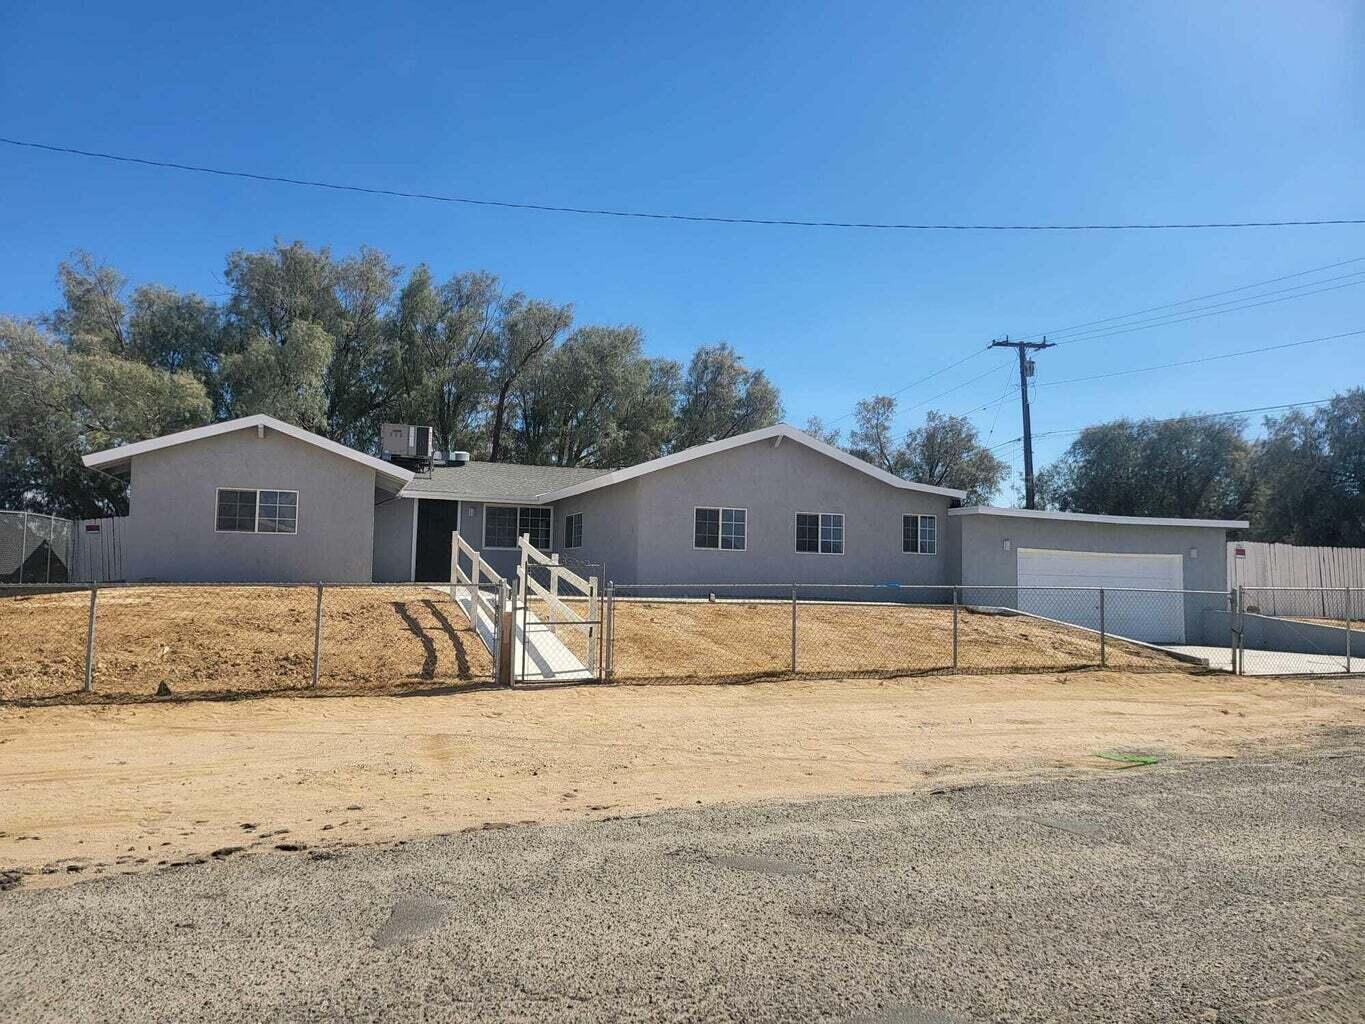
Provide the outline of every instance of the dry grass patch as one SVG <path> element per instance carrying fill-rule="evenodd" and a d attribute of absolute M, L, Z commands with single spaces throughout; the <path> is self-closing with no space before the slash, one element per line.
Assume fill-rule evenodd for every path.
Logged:
<path fill-rule="evenodd" d="M 307 688 L 311 683 L 316 593 L 312 587 L 196 587 L 150 586 L 101 588 L 98 597 L 94 686 L 97 695 L 151 695 L 163 681 L 174 693 L 225 694 Z M 320 687 L 373 691 L 488 678 L 492 662 L 464 616 L 446 595 L 426 587 L 329 587 L 324 590 Z M 82 685 L 88 591 L 0 597 L 0 699 L 44 698 L 76 693 Z"/>
<path fill-rule="evenodd" d="M 791 669 L 792 611 L 787 602 L 618 601 L 615 605 L 614 671 L 618 679 L 730 679 L 785 673 Z M 797 666 L 799 673 L 882 674 L 945 671 L 953 666 L 952 609 L 947 607 L 803 602 L 797 608 Z M 1026 616 L 982 613 L 961 609 L 958 624 L 958 668 L 977 672 L 1075 668 L 1100 665 L 1099 638 L 1095 633 Z M 1106 642 L 1109 667 L 1137 670 L 1181 671 L 1185 664 L 1163 653 L 1111 638 Z"/>

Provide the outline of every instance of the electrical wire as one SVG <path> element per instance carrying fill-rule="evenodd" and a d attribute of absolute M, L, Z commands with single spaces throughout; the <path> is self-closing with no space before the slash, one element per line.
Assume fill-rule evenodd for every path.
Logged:
<path fill-rule="evenodd" d="M 1038 382 L 1035 387 L 1051 387 L 1105 379 L 1127 375 L 1144 373 L 1229 359 L 1243 356 L 1293 348 L 1351 337 L 1356 337 L 1365 334 L 1365 328 L 1333 335 L 1274 345 L 1143 367 L 1114 371 L 1100 374 L 1049 381 Z"/>
<path fill-rule="evenodd" d="M 1365 255 L 1236 287 L 1126 313 L 1034 333 L 1017 340 L 1037 340 L 1046 335 L 1053 338 L 1065 336 L 1080 329 L 1113 322 L 1185 305 L 1305 276 L 1365 261 Z"/>
<path fill-rule="evenodd" d="M 1194 420 L 1213 419 L 1257 413 L 1278 411 L 1327 404 L 1333 400 L 1326 399 L 1250 408 L 1214 413 L 1182 415 L 1157 419 L 1142 419 L 1146 423 L 1164 423 L 1185 420 Z M 1091 427 L 1057 430 L 1034 434 L 1034 440 L 1057 436 L 1080 434 Z M 1002 443 L 988 450 L 993 451 L 1022 442 L 1022 436 Z"/>
<path fill-rule="evenodd" d="M 0 137 L 0 143 L 16 147 L 137 165 L 264 182 L 398 198 L 487 207 L 607 217 L 726 224 L 818 228 L 923 231 L 1047 232 L 1275 228 L 1365 224 L 1365 218 L 1318 218 L 1314 219 L 1183 222 L 1045 224 L 938 223 L 930 222 L 915 223 L 840 221 L 819 219 L 770 218 L 746 216 L 700 215 L 558 205 L 535 202 L 488 199 L 348 184 L 162 160 Z"/>

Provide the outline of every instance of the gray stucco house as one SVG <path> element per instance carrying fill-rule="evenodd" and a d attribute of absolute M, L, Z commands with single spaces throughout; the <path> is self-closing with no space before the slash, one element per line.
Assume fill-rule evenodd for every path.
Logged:
<path fill-rule="evenodd" d="M 130 512 L 123 529 L 126 574 L 130 580 L 392 582 L 449 579 L 451 532 L 457 532 L 499 572 L 511 576 L 517 562 L 516 537 L 528 533 L 536 545 L 617 584 L 882 584 L 984 587 L 1097 587 L 1224 591 L 1224 533 L 1248 526 L 1242 521 L 1152 519 L 961 506 L 962 491 L 903 480 L 783 424 L 695 447 L 626 469 L 609 470 L 472 462 L 438 465 L 420 475 L 266 416 L 251 416 L 85 456 L 86 465 L 128 479 Z M 1189 630 L 1174 617 L 1141 627 L 1179 642 Z"/>

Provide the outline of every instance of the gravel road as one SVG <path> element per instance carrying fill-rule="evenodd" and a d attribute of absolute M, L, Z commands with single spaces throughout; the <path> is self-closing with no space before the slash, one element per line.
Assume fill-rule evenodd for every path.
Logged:
<path fill-rule="evenodd" d="M 888 1022 L 1037 1021 L 1365 1021 L 1365 757 L 1357 732 L 1309 753 L 1134 768 L 1087 779 L 1004 784 L 913 795 L 706 809 L 571 825 L 494 829 L 387 846 L 225 858 L 148 875 L 106 878 L 63 889 L 0 894 L 0 1019 L 8 1021 L 849 1021 Z"/>

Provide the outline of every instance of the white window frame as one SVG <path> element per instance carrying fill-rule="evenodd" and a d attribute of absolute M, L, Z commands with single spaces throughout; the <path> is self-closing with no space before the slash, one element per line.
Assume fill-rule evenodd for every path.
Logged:
<path fill-rule="evenodd" d="M 693 510 L 692 537 L 692 546 L 694 550 L 703 551 L 718 551 L 734 553 L 747 551 L 748 527 L 748 507 L 724 506 L 694 506 Z M 703 510 L 718 512 L 718 541 L 716 547 L 702 546 L 696 543 L 696 513 Z M 723 535 L 723 523 L 724 515 L 726 511 L 743 513 L 744 519 L 744 545 L 740 547 L 727 548 L 720 545 Z"/>
<path fill-rule="evenodd" d="M 245 536 L 297 536 L 300 513 L 299 491 L 284 488 L 235 486 L 220 486 L 215 489 L 214 518 L 214 533 L 222 535 Z M 255 494 L 255 513 L 252 530 L 223 530 L 218 528 L 218 499 L 221 491 L 249 491 Z M 262 491 L 294 495 L 295 524 L 293 531 L 260 531 L 260 495 Z"/>
<path fill-rule="evenodd" d="M 516 550 L 517 546 L 515 542 L 510 546 L 498 545 L 491 545 L 487 543 L 488 520 L 488 510 L 492 508 L 506 508 L 515 509 L 517 513 L 517 530 L 515 534 L 516 539 L 521 536 L 520 523 L 520 510 L 525 509 L 543 509 L 547 511 L 550 517 L 549 530 L 549 544 L 542 550 L 549 551 L 553 550 L 554 544 L 554 520 L 553 507 L 544 505 L 514 505 L 502 503 L 485 503 L 483 517 L 483 542 L 481 550 Z"/>
<path fill-rule="evenodd" d="M 938 527 L 937 514 L 909 513 L 902 513 L 902 554 L 937 556 Z M 904 538 L 905 519 L 912 518 L 916 519 L 915 533 L 917 549 L 912 551 L 906 550 Z M 924 551 L 924 540 L 923 523 L 925 519 L 933 521 L 934 525 L 933 529 L 934 535 L 933 539 L 934 551 Z"/>
<path fill-rule="evenodd" d="M 565 531 L 564 544 L 564 550 L 573 550 L 581 548 L 583 544 L 582 525 L 583 513 L 580 511 L 567 514 L 563 517 L 563 522 Z M 578 543 L 571 545 L 568 542 L 571 531 L 571 524 L 574 519 L 578 519 Z"/>
<path fill-rule="evenodd" d="M 804 510 L 799 510 L 794 514 L 793 523 L 793 543 L 795 554 L 803 555 L 842 556 L 846 554 L 847 544 L 846 515 L 841 512 L 820 512 Z M 797 531 L 799 527 L 799 519 L 801 515 L 816 516 L 819 520 L 817 528 L 817 551 L 803 551 L 796 547 L 797 541 Z M 823 542 L 821 535 L 823 527 L 823 519 L 827 516 L 837 517 L 840 521 L 841 551 L 823 551 L 818 549 Z"/>

